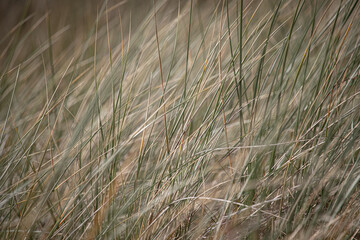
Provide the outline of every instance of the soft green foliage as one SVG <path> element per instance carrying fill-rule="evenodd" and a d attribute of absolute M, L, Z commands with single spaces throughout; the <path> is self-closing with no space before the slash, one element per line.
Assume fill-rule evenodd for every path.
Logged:
<path fill-rule="evenodd" d="M 130 2 L 110 0 L 83 3 L 54 1 L 45 5 L 25 0 L 16 23 L 1 37 L 0 47 L 0 239 L 240 239 L 244 238 L 255 239 L 355 239 L 360 237 L 360 27 L 360 4 L 358 0 L 218 1 L 205 0 L 173 1 L 167 0 Z"/>

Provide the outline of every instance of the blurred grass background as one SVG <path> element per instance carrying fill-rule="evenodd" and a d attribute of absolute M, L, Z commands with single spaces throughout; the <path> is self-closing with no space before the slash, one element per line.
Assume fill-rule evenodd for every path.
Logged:
<path fill-rule="evenodd" d="M 314 1 L 304 0 L 276 1 L 213 1 L 209 0 L 153 1 L 132 0 L 82 1 L 9 0 L 0 2 L 0 238 L 7 239 L 313 239 L 358 239 L 360 235 L 359 167 L 360 103 L 359 0 Z"/>

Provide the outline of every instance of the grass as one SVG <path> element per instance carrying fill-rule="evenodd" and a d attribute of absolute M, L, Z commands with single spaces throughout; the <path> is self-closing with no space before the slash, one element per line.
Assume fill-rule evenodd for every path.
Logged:
<path fill-rule="evenodd" d="M 6 239 L 319 239 L 360 239 L 360 83 L 359 0 L 310 1 L 302 0 L 280 1 L 194 1 L 110 1 L 54 2 L 26 1 L 24 5 L 8 4 L 10 13 L 18 13 L 15 20 L 3 14 L 7 24 L 0 42 L 0 239 Z"/>

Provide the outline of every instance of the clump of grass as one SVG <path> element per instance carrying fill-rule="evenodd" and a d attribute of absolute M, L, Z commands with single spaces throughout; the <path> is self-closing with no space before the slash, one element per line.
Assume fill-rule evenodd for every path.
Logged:
<path fill-rule="evenodd" d="M 133 2 L 119 1 L 89 2 L 79 11 L 75 3 L 51 3 L 44 5 L 28 1 L 14 26 L 1 38 L 0 119 L 0 239 L 201 239 L 283 238 L 294 239 L 358 239 L 360 229 L 360 165 L 360 101 L 359 2 L 354 0 L 332 1 L 195 1 L 162 1 L 145 2 L 142 9 Z"/>

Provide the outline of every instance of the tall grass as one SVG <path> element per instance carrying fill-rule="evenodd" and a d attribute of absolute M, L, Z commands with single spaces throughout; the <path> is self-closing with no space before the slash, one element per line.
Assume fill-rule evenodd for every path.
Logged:
<path fill-rule="evenodd" d="M 131 2 L 111 1 L 79 3 L 60 2 L 46 3 L 26 1 L 19 9 L 18 19 L 1 38 L 0 75 L 0 239 L 260 239 L 358 239 L 360 235 L 360 76 L 360 61 L 359 0 L 311 1 L 307 0 L 275 1 L 195 1 L 165 1 Z"/>

